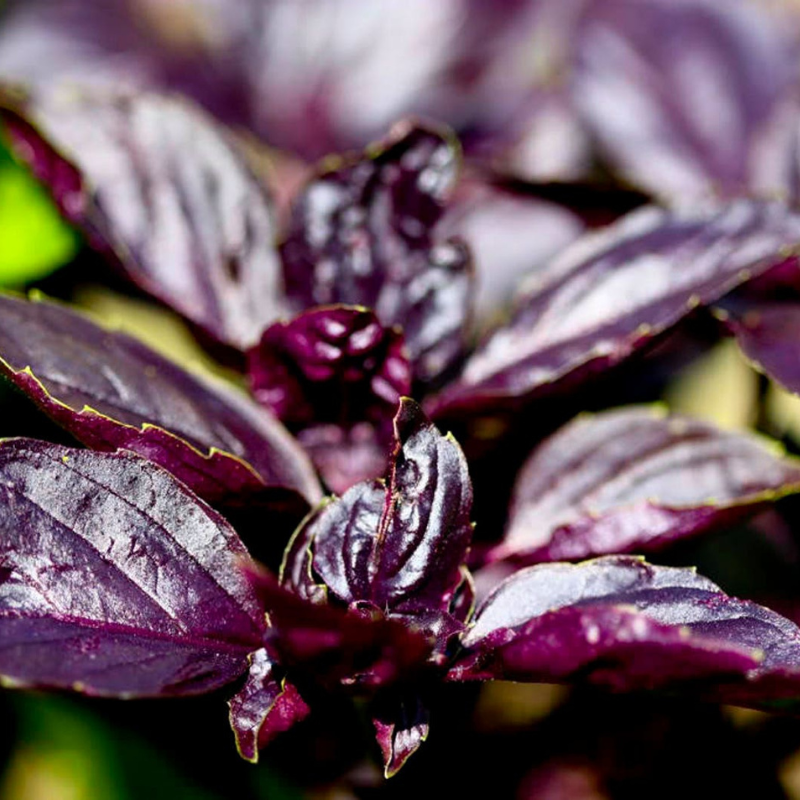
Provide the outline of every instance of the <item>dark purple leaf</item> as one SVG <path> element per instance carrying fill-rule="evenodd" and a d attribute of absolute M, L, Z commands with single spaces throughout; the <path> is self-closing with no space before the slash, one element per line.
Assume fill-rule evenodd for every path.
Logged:
<path fill-rule="evenodd" d="M 438 240 L 433 230 L 442 215 L 458 173 L 458 145 L 451 136 L 432 129 L 401 122 L 392 132 L 388 140 L 367 150 L 367 155 L 336 162 L 336 166 L 313 177 L 294 207 L 290 232 L 282 250 L 288 296 L 301 308 L 338 303 L 371 307 L 385 326 L 402 326 L 416 378 L 427 383 L 440 377 L 463 352 L 465 323 L 471 302 L 472 275 L 468 250 L 458 239 Z"/>
<path fill-rule="evenodd" d="M 269 197 L 226 132 L 186 101 L 156 94 L 71 91 L 47 93 L 21 98 L 6 92 L 0 98 L 0 118 L 5 124 L 13 151 L 51 191 L 63 214 L 87 233 L 90 243 L 112 257 L 134 282 L 183 314 L 220 342 L 242 349 L 254 344 L 265 326 L 280 314 L 282 285 Z"/>
<path fill-rule="evenodd" d="M 105 329 L 62 306 L 44 302 L 32 302 L 0 294 L 0 370 L 37 403 L 49 416 L 90 447 L 103 450 L 130 449 L 164 466 L 210 502 L 244 503 L 253 501 L 268 488 L 294 490 L 314 504 L 321 492 L 310 464 L 299 446 L 273 416 L 230 389 L 206 384 L 127 335 Z"/>
<path fill-rule="evenodd" d="M 781 122 L 781 103 L 794 82 L 796 52 L 780 23 L 755 4 L 737 1 L 721 3 L 710 0 L 598 0 L 591 4 L 577 37 L 579 55 L 574 84 L 576 102 L 605 151 L 628 180 L 657 196 L 682 202 L 713 194 L 738 195 L 753 189 L 772 189 L 762 181 L 779 143 L 771 140 Z"/>
<path fill-rule="evenodd" d="M 429 711 L 417 694 L 409 693 L 407 695 L 393 694 L 378 701 L 372 709 L 372 719 L 377 741 L 380 747 L 383 758 L 385 778 L 389 778 L 394 776 L 427 738 L 429 729 Z"/>
<path fill-rule="evenodd" d="M 629 552 L 647 552 L 753 512 L 760 505 L 800 489 L 800 464 L 779 457 L 750 435 L 722 431 L 707 423 L 680 416 L 669 416 L 657 407 L 634 407 L 578 418 L 540 446 L 526 463 L 517 480 L 505 539 L 489 554 L 492 560 L 507 558 L 524 562 L 574 560 L 593 555 Z"/>
<path fill-rule="evenodd" d="M 324 586 L 316 596 L 309 597 L 279 585 L 277 580 L 263 570 L 250 568 L 246 573 L 268 614 L 271 628 L 266 646 L 282 664 L 315 683 L 331 688 L 340 684 L 349 687 L 372 689 L 406 679 L 423 665 L 430 653 L 432 644 L 425 632 L 388 617 L 380 610 L 368 604 L 353 604 L 348 609 L 326 604 Z M 283 583 L 290 583 L 284 570 Z"/>
<path fill-rule="evenodd" d="M 292 683 L 276 678 L 275 666 L 264 648 L 249 655 L 250 666 L 247 680 L 244 686 L 229 702 L 231 726 L 234 732 L 238 751 L 243 758 L 255 764 L 258 760 L 258 751 L 262 749 L 278 735 L 306 717 L 310 710 Z"/>
<path fill-rule="evenodd" d="M 339 494 L 355 483 L 383 473 L 391 444 L 391 422 L 400 398 L 411 391 L 411 373 L 402 336 L 397 330 L 384 328 L 372 312 L 360 307 L 333 306 L 312 309 L 285 323 L 276 323 L 265 331 L 258 346 L 248 352 L 248 370 L 253 394 L 260 403 L 275 413 L 300 439 L 331 488 Z"/>
<path fill-rule="evenodd" d="M 395 420 L 396 447 L 390 480 L 361 483 L 311 516 L 290 546 L 284 566 L 284 580 L 304 597 L 319 597 L 315 584 L 326 587 L 330 599 L 348 606 L 362 606 L 386 611 L 390 617 L 407 618 L 437 638 L 441 655 L 451 635 L 459 630 L 470 601 L 469 586 L 464 586 L 463 566 L 471 537 L 470 513 L 472 497 L 466 463 L 460 449 L 451 437 L 442 437 L 412 400 L 404 399 Z"/>
<path fill-rule="evenodd" d="M 314 553 L 313 568 L 332 592 L 344 602 L 366 601 L 398 611 L 448 607 L 461 580 L 460 566 L 464 563 L 471 536 L 470 514 L 472 495 L 466 462 L 456 442 L 438 432 L 413 401 L 404 398 L 395 421 L 397 447 L 388 484 L 365 483 L 327 507 L 317 522 L 318 527 L 313 540 Z"/>
<path fill-rule="evenodd" d="M 716 301 L 727 292 L 791 254 L 800 246 L 800 217 L 778 203 L 741 201 L 714 210 L 675 212 L 649 208 L 631 214 L 606 230 L 585 236 L 534 277 L 519 299 L 512 321 L 496 330 L 467 362 L 462 376 L 429 404 L 435 414 L 520 402 L 558 391 L 622 361 L 680 321 L 695 308 Z"/>
<path fill-rule="evenodd" d="M 696 688 L 707 687 L 711 678 L 717 686 L 709 690 L 715 698 L 758 703 L 800 696 L 800 630 L 792 622 L 763 607 L 724 595 L 716 585 L 689 569 L 657 567 L 627 556 L 599 558 L 579 565 L 557 564 L 540 565 L 521 570 L 502 583 L 484 602 L 463 642 L 466 650 L 451 672 L 453 680 L 500 677 L 514 680 L 553 681 L 580 678 L 616 689 L 655 688 L 688 682 Z"/>
<path fill-rule="evenodd" d="M 265 632 L 263 610 L 240 568 L 249 556 L 231 527 L 163 469 L 130 453 L 101 454 L 21 438 L 0 444 L 0 673 L 9 685 L 72 689 L 92 694 L 123 696 L 179 695 L 206 692 L 230 682 L 246 669 L 248 653 L 261 646 Z"/>
<path fill-rule="evenodd" d="M 731 307 L 728 312 L 723 312 L 725 323 L 735 335 L 741 349 L 757 368 L 795 394 L 800 393 L 800 303 L 763 303 L 748 306 L 740 310 Z"/>

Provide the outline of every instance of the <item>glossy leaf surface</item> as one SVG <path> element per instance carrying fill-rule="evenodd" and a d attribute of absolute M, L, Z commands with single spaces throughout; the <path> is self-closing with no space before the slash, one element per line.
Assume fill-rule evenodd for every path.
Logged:
<path fill-rule="evenodd" d="M 750 435 L 722 431 L 707 423 L 680 416 L 669 416 L 655 407 L 632 407 L 578 418 L 541 445 L 522 468 L 516 484 L 506 536 L 491 556 L 531 562 L 581 559 L 593 555 L 627 552 L 647 552 L 722 523 L 728 523 L 783 495 L 800 489 L 800 464 L 779 457 Z"/>
<path fill-rule="evenodd" d="M 0 443 L 0 673 L 10 685 L 72 689 L 92 694 L 123 696 L 179 695 L 207 692 L 232 680 L 246 670 L 246 654 L 259 647 L 266 628 L 260 604 L 239 566 L 249 556 L 232 528 L 164 470 L 130 453 L 100 454 L 21 438 Z"/>
<path fill-rule="evenodd" d="M 515 680 L 564 680 L 577 677 L 617 689 L 652 688 L 689 682 L 718 696 L 738 699 L 749 695 L 751 702 L 764 703 L 777 698 L 800 697 L 800 630 L 792 622 L 763 607 L 725 595 L 715 584 L 688 569 L 653 566 L 634 558 L 619 556 L 596 559 L 577 565 L 559 564 L 539 565 L 519 571 L 502 583 L 486 600 L 475 615 L 474 625 L 463 639 L 466 651 L 450 675 L 456 679 L 500 677 Z"/>
<path fill-rule="evenodd" d="M 430 712 L 418 696 L 412 693 L 406 695 L 393 694 L 379 701 L 372 710 L 372 718 L 376 739 L 379 745 L 383 759 L 385 777 L 389 778 L 395 775 L 428 737 Z"/>
<path fill-rule="evenodd" d="M 537 273 L 519 299 L 511 322 L 495 330 L 468 360 L 461 377 L 429 404 L 435 414 L 519 402 L 556 392 L 626 359 L 698 307 L 712 302 L 795 251 L 800 244 L 800 217 L 778 203 L 739 201 L 714 210 L 674 212 L 649 208 L 633 213 L 603 231 L 583 237 L 546 268 Z"/>
<path fill-rule="evenodd" d="M 456 141 L 436 130 L 399 123 L 386 142 L 367 150 L 366 156 L 345 161 L 313 177 L 295 204 L 289 236 L 283 247 L 287 293 L 299 308 L 336 303 L 365 306 L 373 309 L 384 326 L 402 326 L 416 379 L 429 382 L 440 376 L 462 354 L 465 322 L 470 308 L 472 278 L 468 251 L 460 239 L 438 240 L 432 229 L 440 218 L 457 177 L 458 153 Z"/>
<path fill-rule="evenodd" d="M 242 349 L 255 344 L 262 330 L 280 313 L 282 285 L 269 197 L 226 131 L 187 102 L 158 94 L 97 91 L 81 93 L 62 91 L 21 98 L 6 92 L 0 98 L 0 116 L 7 126 L 12 150 L 50 191 L 66 217 L 86 231 L 90 243 L 110 256 L 136 284 L 180 312 L 220 342 Z"/>
<path fill-rule="evenodd" d="M 254 763 L 258 760 L 258 752 L 277 736 L 307 716 L 310 710 L 292 683 L 277 679 L 275 666 L 265 649 L 251 653 L 248 677 L 244 687 L 229 701 L 231 726 L 234 732 L 238 751 L 243 758 Z"/>
<path fill-rule="evenodd" d="M 333 306 L 310 310 L 285 323 L 276 323 L 265 331 L 258 346 L 248 353 L 248 370 L 253 394 L 260 403 L 273 412 L 295 433 L 311 455 L 329 486 L 339 494 L 355 483 L 383 473 L 391 445 L 391 422 L 400 399 L 411 391 L 411 372 L 402 336 L 397 330 L 384 328 L 372 312 L 360 307 Z"/>
<path fill-rule="evenodd" d="M 164 466 L 208 500 L 241 503 L 262 494 L 267 487 L 294 490 L 313 503 L 320 497 L 320 489 L 306 455 L 283 427 L 271 414 L 229 389 L 208 385 L 129 336 L 99 327 L 86 318 L 54 303 L 28 301 L 8 295 L 0 295 L 0 370 L 37 403 L 51 417 L 89 447 L 104 450 L 123 448 L 132 450 Z"/>
<path fill-rule="evenodd" d="M 450 635 L 461 627 L 460 620 L 449 613 L 463 582 L 462 566 L 465 561 L 472 530 L 469 519 L 472 495 L 465 459 L 458 445 L 451 438 L 440 435 L 414 402 L 404 398 L 395 421 L 397 445 L 388 484 L 378 481 L 359 484 L 312 516 L 290 547 L 283 575 L 305 596 L 312 596 L 314 582 L 326 588 L 331 598 L 348 606 L 363 604 L 386 611 L 390 617 L 406 618 L 430 631 L 443 647 Z"/>

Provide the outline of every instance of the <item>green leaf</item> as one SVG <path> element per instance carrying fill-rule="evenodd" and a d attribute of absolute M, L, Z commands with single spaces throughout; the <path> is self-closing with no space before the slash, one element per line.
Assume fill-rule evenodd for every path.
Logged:
<path fill-rule="evenodd" d="M 21 286 L 45 277 L 71 260 L 76 254 L 80 245 L 80 237 L 60 216 L 57 209 L 45 191 L 23 167 L 15 163 L 0 141 L 0 286 Z"/>
<path fill-rule="evenodd" d="M 29 800 L 43 798 L 50 800 L 138 800 L 145 797 L 149 800 L 225 800 L 216 790 L 203 786 L 200 776 L 187 773 L 167 752 L 159 750 L 132 730 L 115 725 L 95 709 L 65 697 L 13 694 L 13 708 L 18 727 L 17 746 L 6 774 L 0 777 L 0 796 L 5 800 Z M 230 777 L 238 794 L 244 786 L 252 786 L 252 796 L 268 798 L 272 800 L 300 800 L 301 793 L 270 769 L 242 764 L 243 774 Z"/>

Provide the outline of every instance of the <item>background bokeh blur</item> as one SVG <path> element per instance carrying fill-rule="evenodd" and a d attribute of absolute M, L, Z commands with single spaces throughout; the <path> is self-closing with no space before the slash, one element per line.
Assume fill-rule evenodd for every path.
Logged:
<path fill-rule="evenodd" d="M 139 0 L 9 0 L 0 6 L 0 79 L 36 87 L 116 85 L 183 92 L 234 130 L 270 183 L 281 211 L 314 161 L 332 152 L 362 147 L 407 114 L 420 115 L 452 125 L 462 140 L 466 158 L 464 200 L 443 225 L 464 234 L 474 249 L 479 278 L 479 316 L 487 326 L 520 276 L 531 272 L 585 229 L 618 213 L 603 198 L 630 203 L 702 199 L 711 185 L 724 196 L 747 190 L 774 194 L 784 189 L 780 166 L 758 156 L 775 137 L 790 136 L 784 121 L 797 100 L 800 59 L 800 3 L 791 0 Z M 129 703 L 0 692 L 0 798 L 8 800 L 111 800 L 408 797 L 429 791 L 431 778 L 450 786 L 450 795 L 591 800 L 610 797 L 705 797 L 800 798 L 800 720 L 647 696 L 610 697 L 600 692 L 497 683 L 484 688 L 448 687 L 436 711 L 429 743 L 390 784 L 383 781 L 359 706 L 336 698 L 268 749 L 256 768 L 238 759 L 226 720 L 225 693 L 196 699 Z M 145 300 L 112 276 L 57 213 L 44 191 L 0 144 L 0 287 L 39 288 L 117 322 L 192 369 L 219 371 L 177 316 Z M 708 350 L 670 381 L 656 381 L 649 397 L 730 428 L 757 428 L 800 452 L 800 401 L 758 376 L 728 342 Z M 695 564 L 732 594 L 772 598 L 781 612 L 800 618 L 800 543 L 797 502 L 787 500 L 768 518 L 668 552 L 667 563 Z M 4 383 L 0 387 L 0 434 L 68 440 Z M 579 213 L 547 200 L 542 188 L 571 185 L 592 186 L 592 207 Z"/>

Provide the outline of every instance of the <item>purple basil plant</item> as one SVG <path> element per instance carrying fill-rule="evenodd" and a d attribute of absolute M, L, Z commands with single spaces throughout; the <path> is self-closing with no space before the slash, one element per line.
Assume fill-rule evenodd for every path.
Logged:
<path fill-rule="evenodd" d="M 608 556 L 578 563 L 544 563 L 517 571 L 494 588 L 475 610 L 473 582 L 466 563 L 470 543 L 472 491 L 465 458 L 453 438 L 441 435 L 412 400 L 403 399 L 394 422 L 396 442 L 387 479 L 363 482 L 318 507 L 300 526 L 287 547 L 279 582 L 255 564 L 231 526 L 168 471 L 129 451 L 95 452 L 27 439 L 7 439 L 0 448 L 2 479 L 2 675 L 6 686 L 55 688 L 118 697 L 190 695 L 210 691 L 248 675 L 230 702 L 230 719 L 241 755 L 256 761 L 258 749 L 310 712 L 305 697 L 319 687 L 363 693 L 372 699 L 372 716 L 387 775 L 393 775 L 425 739 L 429 728 L 426 698 L 434 681 L 503 680 L 565 681 L 577 677 L 617 689 L 677 687 L 722 700 L 766 707 L 796 699 L 800 677 L 800 628 L 765 607 L 732 598 L 692 570 L 654 566 L 631 556 Z M 737 468 L 797 488 L 800 470 L 769 455 L 756 444 L 635 411 L 628 423 L 720 450 Z M 684 510 L 684 527 L 708 523 L 700 517 L 732 510 L 728 508 Z M 640 506 L 626 524 L 673 513 L 680 511 Z"/>
<path fill-rule="evenodd" d="M 276 19 L 290 26 L 294 12 L 283 3 L 240 4 L 213 45 L 201 37 L 177 53 L 156 35 L 164 21 L 149 3 L 151 28 L 125 28 L 135 2 L 112 2 L 88 15 L 86 3 L 37 1 L 14 6 L 0 38 L 0 76 L 27 82 L 0 87 L 0 121 L 11 152 L 46 187 L 62 214 L 118 276 L 186 318 L 212 353 L 247 376 L 250 394 L 195 376 L 135 339 L 41 296 L 0 295 L 0 372 L 85 448 L 21 438 L 0 441 L 0 678 L 3 684 L 126 698 L 196 695 L 227 687 L 235 743 L 246 760 L 309 714 L 321 693 L 348 693 L 365 700 L 387 776 L 395 774 L 427 737 L 431 705 L 441 683 L 492 680 L 593 683 L 615 690 L 656 690 L 770 710 L 796 711 L 800 694 L 800 630 L 790 619 L 748 600 L 736 599 L 691 569 L 652 565 L 640 556 L 736 522 L 800 491 L 800 463 L 755 438 L 643 404 L 582 415 L 555 431 L 540 409 L 581 404 L 596 385 L 637 364 L 643 373 L 698 320 L 737 341 L 749 361 L 791 391 L 800 392 L 800 213 L 797 209 L 795 39 L 747 5 L 659 0 L 518 3 L 499 16 L 464 0 L 425 11 L 406 34 L 442 32 L 440 60 L 419 71 L 412 101 L 392 89 L 371 115 L 351 100 L 342 33 L 330 24 L 331 52 L 312 77 L 295 60 L 258 73 L 256 53 L 278 57 Z M 472 486 L 467 461 L 449 427 L 484 465 L 502 464 L 517 432 L 545 431 L 516 474 L 509 508 L 489 516 L 506 527 L 473 532 Z M 495 94 L 496 71 L 516 63 L 522 31 L 544 31 L 565 86 L 510 72 L 514 92 Z M 447 126 L 407 116 L 366 149 L 327 157 L 301 181 L 289 180 L 288 155 L 267 154 L 228 123 L 246 127 L 303 159 L 357 145 L 408 112 L 443 118 L 462 134 L 463 146 Z M 258 542 L 233 528 L 241 512 L 257 515 L 267 537 L 287 507 L 306 516 L 287 543 L 279 573 L 254 560 Z M 53 86 L 27 57 L 54 33 L 71 44 L 58 50 L 73 77 L 97 71 L 104 85 Z M 526 260 L 540 234 L 544 200 L 569 222 L 570 247 L 531 270 Z M 691 59 L 702 60 L 727 112 L 702 123 L 703 86 L 686 86 Z M 552 124 L 578 147 L 550 154 L 559 168 L 543 176 L 529 162 Z M 628 185 L 587 182 L 593 152 Z M 497 310 L 524 271 L 510 314 Z M 114 47 L 121 48 L 124 79 L 110 73 Z M 296 76 L 296 96 L 287 100 L 281 76 Z M 196 4 L 212 17 L 226 2 Z"/>

